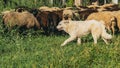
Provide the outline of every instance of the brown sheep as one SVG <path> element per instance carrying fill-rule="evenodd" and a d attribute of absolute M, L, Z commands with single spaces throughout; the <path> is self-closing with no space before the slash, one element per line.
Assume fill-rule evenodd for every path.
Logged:
<path fill-rule="evenodd" d="M 53 13 L 57 14 L 61 19 L 63 17 L 62 13 L 63 15 L 63 9 L 61 9 L 57 7 L 50 7 L 52 8 L 45 6 L 43 6 L 39 8 L 38 7 L 39 11 L 44 12 L 50 14 L 48 13 Z"/>
<path fill-rule="evenodd" d="M 28 12 L 21 12 L 23 13 L 15 12 L 6 12 L 8 13 L 4 13 L 3 18 L 4 23 L 7 27 L 11 29 L 12 27 L 16 26 L 23 27 L 21 26 L 26 26 L 26 28 L 30 28 L 36 26 L 38 28 L 40 28 L 40 25 L 37 20 L 33 15 L 34 14 L 32 14 Z"/>
<path fill-rule="evenodd" d="M 85 9 L 78 11 L 79 14 L 81 19 L 85 20 L 89 15 L 95 12 L 98 12 L 96 10 L 90 9 Z"/>
<path fill-rule="evenodd" d="M 40 12 L 36 15 L 36 17 L 40 24 L 42 28 L 45 32 L 46 33 L 47 33 L 48 27 L 48 18 L 47 20 L 49 12 L 45 11 L 42 11 Z"/>
<path fill-rule="evenodd" d="M 103 11 L 105 12 L 99 12 L 90 14 L 87 18 L 86 20 L 90 20 L 94 19 L 99 21 L 103 20 L 105 23 L 104 24 L 109 31 L 113 31 L 112 32 L 114 36 L 116 23 L 116 19 L 113 14 L 114 13 L 107 11 Z"/>
<path fill-rule="evenodd" d="M 57 30 L 56 27 L 59 22 L 62 18 L 62 9 L 61 9 L 57 7 L 53 7 L 49 8 L 49 7 L 44 6 L 39 8 L 39 13 L 35 16 L 40 23 L 41 24 L 41 28 L 42 28 L 46 35 L 48 35 L 52 33 L 56 33 Z"/>

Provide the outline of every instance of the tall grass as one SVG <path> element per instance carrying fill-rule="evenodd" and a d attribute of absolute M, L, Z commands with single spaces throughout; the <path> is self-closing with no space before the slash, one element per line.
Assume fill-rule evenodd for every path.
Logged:
<path fill-rule="evenodd" d="M 3 36 L 5 37 L 0 36 L 0 59 L 0 67 L 3 68 L 13 68 L 13 67 L 17 68 L 21 67 L 20 68 L 26 67 L 25 68 L 62 68 L 99 68 L 119 68 L 120 66 L 120 46 L 119 47 L 120 43 L 119 42 L 120 38 L 119 36 L 114 38 L 111 44 L 107 45 L 101 40 L 98 41 L 100 42 L 96 45 L 93 45 L 93 40 L 85 42 L 82 42 L 84 43 L 80 45 L 76 45 L 76 41 L 74 41 L 70 43 L 64 47 L 61 47 L 60 45 L 64 40 L 68 38 L 68 36 L 50 36 L 40 35 L 34 36 L 28 35 L 25 37 L 26 36 L 21 36 L 15 35 L 17 36 L 7 36 L 9 37 Z M 87 36 L 86 40 L 88 38 Z"/>

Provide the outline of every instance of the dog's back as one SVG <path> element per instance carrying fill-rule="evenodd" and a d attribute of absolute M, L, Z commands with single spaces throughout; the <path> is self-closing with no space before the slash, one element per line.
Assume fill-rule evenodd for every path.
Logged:
<path fill-rule="evenodd" d="M 94 40 L 97 40 L 97 38 L 102 37 L 102 39 L 106 42 L 104 43 L 108 44 L 106 40 L 107 39 L 112 39 L 112 35 L 111 35 L 106 32 L 105 26 L 102 22 L 104 21 L 89 20 L 85 21 L 71 21 L 72 24 L 76 24 L 72 26 L 76 27 L 75 28 L 71 33 L 75 33 L 71 35 L 73 35 L 77 37 L 81 37 L 90 33 L 92 34 Z M 95 41 L 94 43 L 96 44 L 98 42 Z"/>
<path fill-rule="evenodd" d="M 93 20 L 89 20 L 87 21 L 70 21 L 70 23 L 72 26 L 73 28 L 74 26 L 74 30 L 71 31 L 71 33 L 74 33 L 78 35 L 85 35 L 89 33 L 93 30 L 98 31 L 96 32 L 101 32 L 102 30 L 101 31 L 102 26 L 101 28 L 101 23 L 97 22 L 99 21 Z"/>

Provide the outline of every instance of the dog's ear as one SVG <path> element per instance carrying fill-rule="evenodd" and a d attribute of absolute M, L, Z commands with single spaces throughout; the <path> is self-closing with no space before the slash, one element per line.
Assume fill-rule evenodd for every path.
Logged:
<path fill-rule="evenodd" d="M 64 23 L 69 23 L 69 20 L 64 20 Z"/>

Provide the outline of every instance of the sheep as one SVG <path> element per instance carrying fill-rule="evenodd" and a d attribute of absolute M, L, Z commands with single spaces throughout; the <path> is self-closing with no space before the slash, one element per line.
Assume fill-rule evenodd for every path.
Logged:
<path fill-rule="evenodd" d="M 96 10 L 92 9 L 85 9 L 78 11 L 79 14 L 81 19 L 85 20 L 89 15 L 95 12 L 98 12 Z"/>
<path fill-rule="evenodd" d="M 64 10 L 63 11 L 63 20 L 72 20 L 73 16 L 73 14 L 72 10 L 66 9 Z"/>
<path fill-rule="evenodd" d="M 60 18 L 59 15 L 54 12 L 50 12 L 48 15 L 48 22 L 50 31 L 49 29 L 50 32 L 58 33 L 58 29 L 57 31 L 56 27 L 60 21 L 61 20 L 62 20 L 61 16 Z"/>
<path fill-rule="evenodd" d="M 113 36 L 115 32 L 116 21 L 116 17 L 112 14 L 114 13 L 107 11 L 103 11 L 105 12 L 99 12 L 93 13 L 88 16 L 86 20 L 90 20 L 94 19 L 99 21 L 102 20 L 105 22 L 104 24 L 109 31 L 112 31 Z"/>
<path fill-rule="evenodd" d="M 41 10 L 45 11 L 49 9 L 50 8 L 46 6 L 43 6 L 38 8 L 40 10 Z"/>
<path fill-rule="evenodd" d="M 3 17 L 1 18 L 3 18 L 3 22 L 5 26 L 6 26 L 10 29 L 11 29 L 15 26 L 20 26 L 18 27 L 26 26 L 26 28 L 30 28 L 35 26 L 39 29 L 40 29 L 40 25 L 37 20 L 33 15 L 34 14 L 32 14 L 28 12 L 22 12 L 22 13 L 11 11 L 13 12 L 10 12 L 4 13 Z"/>
<path fill-rule="evenodd" d="M 42 6 L 42 7 L 37 8 L 42 11 L 49 11 L 50 12 L 62 10 L 60 8 L 56 7 L 51 7 L 51 8 L 46 6 Z"/>
<path fill-rule="evenodd" d="M 62 10 L 56 7 L 48 8 L 50 7 L 40 7 L 39 10 L 39 12 L 36 16 L 37 20 L 40 22 L 41 26 L 41 27 L 47 36 L 48 35 L 51 33 L 58 33 L 55 31 L 57 31 L 56 27 L 59 22 L 62 18 Z M 46 9 L 47 8 L 49 9 Z"/>
<path fill-rule="evenodd" d="M 17 7 L 16 10 L 16 12 L 26 12 L 27 11 L 34 15 L 36 19 L 37 19 L 40 24 L 41 27 L 47 36 L 49 34 L 52 32 L 56 31 L 56 28 L 55 28 L 58 23 L 62 18 L 62 9 L 61 9 L 57 7 L 51 7 L 51 8 L 46 6 L 42 6 L 42 7 L 36 9 L 34 8 L 28 8 L 27 6 L 27 8 L 23 6 L 19 7 Z"/>
<path fill-rule="evenodd" d="M 77 9 L 73 9 L 72 7 L 67 7 L 63 9 L 62 19 L 65 20 L 80 20 L 80 16 L 78 10 L 80 9 L 75 8 Z"/>
<path fill-rule="evenodd" d="M 48 32 L 47 33 L 48 29 L 48 16 L 49 12 L 43 11 L 39 12 L 36 16 L 36 18 L 39 22 L 41 26 L 41 27 L 45 33 L 46 35 Z"/>

